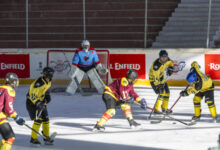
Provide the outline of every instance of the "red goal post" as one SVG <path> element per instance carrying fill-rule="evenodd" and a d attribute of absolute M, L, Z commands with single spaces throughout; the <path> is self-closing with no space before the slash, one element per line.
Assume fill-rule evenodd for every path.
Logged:
<path fill-rule="evenodd" d="M 72 64 L 72 60 L 76 50 L 48 50 L 47 53 L 47 66 L 54 68 L 55 71 L 53 79 L 53 84 L 58 84 L 67 85 L 70 79 L 68 75 L 69 71 L 70 72 Z M 100 76 L 103 81 L 105 84 L 109 84 L 111 82 L 110 67 L 110 55 L 109 50 L 96 50 L 97 53 L 101 63 L 107 68 L 109 72 L 105 75 L 104 76 L 102 75 Z M 83 85 L 90 85 L 90 83 L 87 77 L 84 77 L 83 81 L 82 82 Z"/>

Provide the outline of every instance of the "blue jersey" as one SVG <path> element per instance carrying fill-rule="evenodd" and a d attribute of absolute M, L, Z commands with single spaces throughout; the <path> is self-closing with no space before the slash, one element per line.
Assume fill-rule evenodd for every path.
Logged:
<path fill-rule="evenodd" d="M 88 67 L 93 65 L 96 64 L 100 63 L 98 56 L 95 50 L 93 49 L 95 48 L 90 48 L 90 49 L 87 54 L 84 50 L 80 49 L 77 50 L 73 58 L 72 64 L 76 66 L 83 67 Z"/>

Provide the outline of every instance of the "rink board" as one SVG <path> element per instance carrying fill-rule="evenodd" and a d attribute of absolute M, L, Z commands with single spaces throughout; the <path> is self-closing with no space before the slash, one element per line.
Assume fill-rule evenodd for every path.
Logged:
<path fill-rule="evenodd" d="M 114 76 L 115 78 L 123 77 L 126 71 L 130 69 L 136 70 L 139 74 L 139 79 L 136 83 L 137 86 L 143 86 L 150 85 L 149 83 L 148 76 L 150 68 L 154 60 L 158 58 L 159 49 L 110 49 L 110 58 L 115 61 L 110 62 L 110 71 L 114 80 Z M 168 83 L 171 85 L 181 86 L 182 85 L 186 85 L 185 79 L 188 72 L 189 72 L 190 66 L 193 61 L 197 61 L 201 67 L 201 71 L 210 74 L 215 81 L 215 85 L 219 85 L 220 77 L 220 49 L 167 49 L 168 53 L 169 53 L 169 57 L 177 63 L 180 61 L 186 61 L 186 67 L 179 73 L 175 74 L 168 78 Z M 35 79 L 42 75 L 41 73 L 43 68 L 47 65 L 47 59 L 46 54 L 49 49 L 8 49 L 6 50 L 2 49 L 0 55 L 1 57 L 7 57 L 6 53 L 7 54 L 11 54 L 16 55 L 25 54 L 29 55 L 29 64 L 26 65 L 26 70 L 29 66 L 29 76 L 21 79 L 21 84 L 29 84 Z M 63 79 L 54 80 L 54 84 L 67 84 L 69 81 L 68 75 L 61 78 Z M 6 58 L 7 62 L 0 62 L 6 64 L 11 64 L 15 62 L 10 62 L 10 59 Z M 16 69 L 8 69 L 8 72 L 16 72 Z M 0 67 L 0 71 L 5 71 L 5 66 L 3 69 L 1 64 Z M 84 81 L 83 85 L 84 84 L 88 84 L 90 82 Z M 0 83 L 4 83 L 1 79 Z M 69 48 L 64 50 L 70 50 Z M 120 57 L 116 56 L 120 54 Z M 22 64 L 22 62 L 19 63 Z"/>

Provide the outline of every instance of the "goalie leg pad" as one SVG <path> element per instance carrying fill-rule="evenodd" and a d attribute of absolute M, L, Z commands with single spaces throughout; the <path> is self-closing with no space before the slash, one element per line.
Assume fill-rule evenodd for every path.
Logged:
<path fill-rule="evenodd" d="M 75 94 L 76 91 L 78 87 L 74 79 L 76 77 L 79 83 L 81 82 L 83 78 L 85 73 L 83 73 L 85 72 L 76 67 L 75 70 L 74 68 L 70 75 L 71 79 L 71 80 L 67 88 L 66 87 L 66 92 L 72 95 Z"/>
<path fill-rule="evenodd" d="M 95 68 L 92 69 L 87 72 L 87 74 L 88 76 L 92 82 L 92 83 L 95 87 L 100 95 L 101 94 L 102 94 L 104 90 L 105 86 L 105 85 L 99 76 Z"/>

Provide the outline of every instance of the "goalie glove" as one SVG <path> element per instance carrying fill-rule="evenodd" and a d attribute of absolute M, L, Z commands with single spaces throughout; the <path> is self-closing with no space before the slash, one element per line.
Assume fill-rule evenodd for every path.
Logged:
<path fill-rule="evenodd" d="M 96 65 L 96 70 L 97 70 L 99 74 L 104 75 L 106 75 L 108 71 L 101 63 L 100 63 Z"/>

